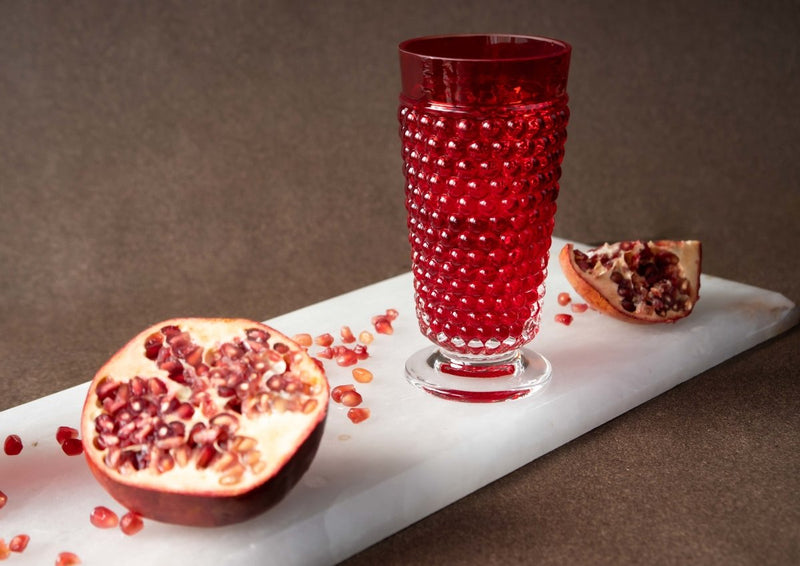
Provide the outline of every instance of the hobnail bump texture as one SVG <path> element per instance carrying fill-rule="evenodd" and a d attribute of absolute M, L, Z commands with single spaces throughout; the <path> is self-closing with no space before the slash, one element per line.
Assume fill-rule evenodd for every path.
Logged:
<path fill-rule="evenodd" d="M 464 355 L 495 355 L 514 350 L 533 339 L 538 328 L 561 171 L 569 112 L 566 95 L 545 103 L 523 105 L 517 104 L 465 110 L 401 97 L 399 116 L 406 185 L 406 200 L 417 313 L 421 331 L 436 344 L 448 351 Z"/>

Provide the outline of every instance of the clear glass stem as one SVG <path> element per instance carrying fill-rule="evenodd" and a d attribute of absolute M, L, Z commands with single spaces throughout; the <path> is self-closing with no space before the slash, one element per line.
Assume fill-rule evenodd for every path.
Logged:
<path fill-rule="evenodd" d="M 539 391 L 549 382 L 551 371 L 550 362 L 540 354 L 525 348 L 494 356 L 472 356 L 457 354 L 432 346 L 419 351 L 409 358 L 406 364 L 406 376 L 409 382 L 434 395 L 447 399 L 468 402 L 497 402 L 520 398 Z"/>

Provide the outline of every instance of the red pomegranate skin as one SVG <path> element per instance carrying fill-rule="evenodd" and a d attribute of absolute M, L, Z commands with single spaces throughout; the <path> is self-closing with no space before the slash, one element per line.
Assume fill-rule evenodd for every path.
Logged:
<path fill-rule="evenodd" d="M 119 483 L 112 480 L 87 456 L 87 461 L 94 476 L 110 495 L 129 510 L 141 513 L 147 518 L 164 522 L 191 526 L 212 527 L 238 523 L 261 514 L 281 501 L 298 482 L 311 465 L 322 438 L 327 416 L 315 428 L 300 448 L 275 476 L 253 490 L 236 496 L 218 496 L 211 505 L 209 499 L 213 494 L 190 495 L 165 491 L 148 490 Z M 140 510 L 148 510 L 146 514 Z"/>

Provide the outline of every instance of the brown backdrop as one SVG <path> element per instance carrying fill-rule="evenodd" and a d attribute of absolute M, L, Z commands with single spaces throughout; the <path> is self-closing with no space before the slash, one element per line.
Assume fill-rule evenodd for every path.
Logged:
<path fill-rule="evenodd" d="M 574 44 L 570 87 L 572 113 L 555 235 L 584 242 L 640 237 L 699 238 L 705 243 L 705 272 L 772 289 L 798 301 L 800 98 L 800 7 L 797 2 L 625 1 L 604 4 L 566 0 L 459 1 L 71 2 L 3 1 L 0 9 L 0 410 L 85 381 L 132 334 L 154 321 L 180 315 L 227 315 L 265 319 L 408 270 L 396 110 L 398 87 L 396 43 L 414 35 L 495 31 L 555 36 Z M 800 562 L 799 332 L 795 330 L 703 374 L 354 557 L 351 564 L 663 563 L 784 564 Z"/>

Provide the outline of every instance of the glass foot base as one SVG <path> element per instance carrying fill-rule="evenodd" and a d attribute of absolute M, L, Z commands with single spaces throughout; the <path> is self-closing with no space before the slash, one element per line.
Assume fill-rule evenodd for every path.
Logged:
<path fill-rule="evenodd" d="M 410 383 L 438 397 L 465 402 L 499 402 L 520 398 L 539 391 L 550 381 L 551 365 L 547 359 L 540 354 L 525 348 L 494 357 L 477 357 L 459 356 L 441 351 L 438 347 L 432 346 L 414 353 L 406 362 L 406 377 Z"/>

